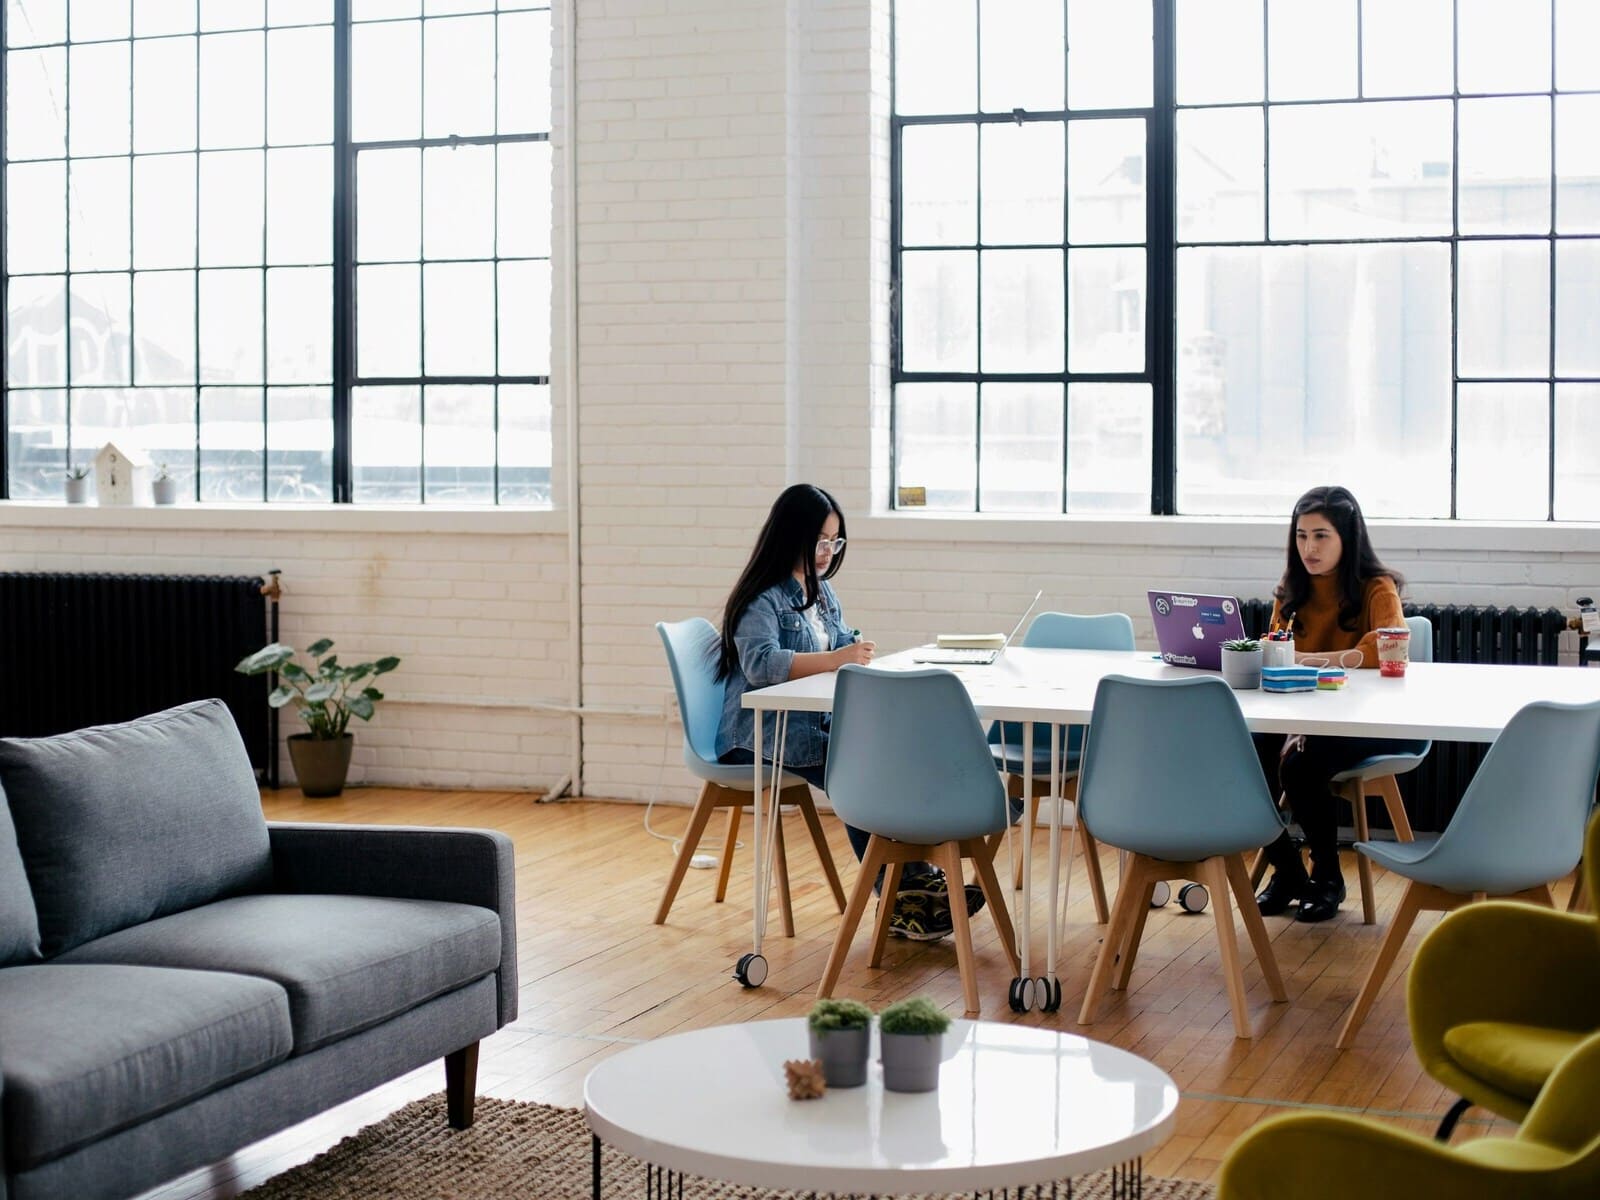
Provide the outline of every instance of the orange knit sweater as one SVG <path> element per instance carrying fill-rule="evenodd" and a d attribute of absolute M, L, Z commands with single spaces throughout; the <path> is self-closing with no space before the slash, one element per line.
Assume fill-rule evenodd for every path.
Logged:
<path fill-rule="evenodd" d="M 1362 652 L 1361 667 L 1372 668 L 1378 665 L 1375 630 L 1385 627 L 1403 627 L 1405 623 L 1400 598 L 1392 579 L 1387 576 L 1374 576 L 1366 581 L 1361 609 L 1353 631 L 1339 626 L 1338 582 L 1333 573 L 1311 577 L 1311 595 L 1296 614 L 1292 625 L 1296 652 L 1319 653 L 1358 649 Z M 1275 601 L 1269 628 L 1280 628 L 1279 603 Z"/>

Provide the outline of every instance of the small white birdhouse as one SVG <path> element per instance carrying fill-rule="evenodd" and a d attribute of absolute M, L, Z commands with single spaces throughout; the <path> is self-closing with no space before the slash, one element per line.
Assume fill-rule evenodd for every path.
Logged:
<path fill-rule="evenodd" d="M 128 506 L 151 503 L 150 460 L 138 450 L 125 451 L 113 443 L 107 442 L 95 456 L 96 495 L 100 506 Z"/>

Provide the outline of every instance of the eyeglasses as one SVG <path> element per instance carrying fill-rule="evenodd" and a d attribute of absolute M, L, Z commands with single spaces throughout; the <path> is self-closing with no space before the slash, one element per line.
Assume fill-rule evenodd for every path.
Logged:
<path fill-rule="evenodd" d="M 843 550 L 846 544 L 846 540 L 843 536 L 832 539 L 819 538 L 816 547 L 816 552 L 819 556 L 824 553 L 837 554 Z"/>

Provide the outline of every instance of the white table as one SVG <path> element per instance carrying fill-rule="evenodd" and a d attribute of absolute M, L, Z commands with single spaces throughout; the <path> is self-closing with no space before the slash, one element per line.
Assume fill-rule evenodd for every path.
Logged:
<path fill-rule="evenodd" d="M 1533 701 L 1586 702 L 1600 700 L 1600 671 L 1542 666 L 1411 663 L 1403 678 L 1384 678 L 1374 669 L 1348 671 L 1348 684 L 1342 691 L 1271 694 L 1256 689 L 1233 692 L 1252 732 L 1492 742 L 1517 711 Z M 1088 723 L 1100 679 L 1111 674 L 1153 679 L 1194 678 L 1194 670 L 1167 666 L 1149 652 L 1066 650 L 1012 647 L 992 665 L 946 668 L 961 678 L 981 718 L 1023 724 L 1024 795 L 1031 795 L 1034 724 L 1052 728 L 1052 794 L 1061 795 L 1060 727 Z M 756 744 L 763 744 L 766 715 L 775 714 L 779 768 L 788 712 L 831 712 L 837 675 L 829 672 L 746 693 L 742 704 L 754 712 Z M 740 959 L 734 975 L 744 986 L 760 986 L 767 969 L 761 951 L 767 916 L 773 823 L 768 815 L 763 842 L 763 803 L 754 805 L 755 879 L 753 951 Z M 1037 983 L 1051 1011 L 1059 1004 L 1059 983 L 1056 977 L 1060 807 L 1057 803 L 1050 824 L 1050 910 L 1045 974 Z M 1012 984 L 1012 1007 L 1032 1007 L 1030 972 L 1032 857 L 1031 839 L 1022 840 L 1023 896 L 1016 919 L 1022 976 Z M 893 670 L 925 669 L 906 651 L 876 660 L 874 667 Z M 757 798 L 762 794 L 766 769 L 759 755 L 753 767 Z"/>
<path fill-rule="evenodd" d="M 1115 1166 L 1121 1196 L 1139 1195 L 1143 1155 L 1165 1143 L 1175 1126 L 1179 1090 L 1168 1074 L 1134 1054 L 1078 1036 L 1009 1024 L 957 1021 L 945 1036 L 939 1089 L 922 1095 L 885 1092 L 876 1058 L 876 1034 L 867 1084 L 804 1102 L 788 1099 L 782 1063 L 809 1056 L 805 1020 L 798 1018 L 715 1027 L 656 1039 L 622 1051 L 593 1068 L 584 1085 L 585 1115 L 593 1134 L 593 1196 L 600 1197 L 602 1141 L 648 1163 L 647 1195 L 671 1196 L 686 1172 L 739 1185 L 828 1194 L 891 1195 L 914 1192 L 972 1192 L 1039 1184 Z"/>

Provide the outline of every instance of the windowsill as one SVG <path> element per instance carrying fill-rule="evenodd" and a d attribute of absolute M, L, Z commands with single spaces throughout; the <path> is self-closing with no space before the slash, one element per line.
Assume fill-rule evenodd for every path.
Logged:
<path fill-rule="evenodd" d="M 371 506 L 320 504 L 240 505 L 225 504 L 112 507 L 28 501 L 0 501 L 0 527 L 224 531 L 482 534 L 564 534 L 569 530 L 566 512 L 546 509 L 419 505 Z"/>

